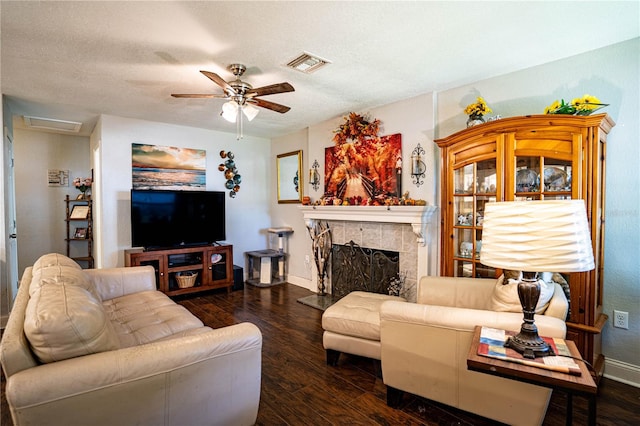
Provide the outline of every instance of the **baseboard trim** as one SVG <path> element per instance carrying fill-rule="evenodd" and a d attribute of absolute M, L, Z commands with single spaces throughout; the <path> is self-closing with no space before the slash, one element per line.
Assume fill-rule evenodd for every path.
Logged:
<path fill-rule="evenodd" d="M 316 292 L 317 290 L 314 286 L 311 280 L 304 278 L 291 275 L 287 275 L 287 282 L 309 290 L 313 292 Z"/>
<path fill-rule="evenodd" d="M 609 358 L 605 358 L 605 368 L 604 377 L 616 381 L 640 388 L 640 366 L 635 365 Z"/>

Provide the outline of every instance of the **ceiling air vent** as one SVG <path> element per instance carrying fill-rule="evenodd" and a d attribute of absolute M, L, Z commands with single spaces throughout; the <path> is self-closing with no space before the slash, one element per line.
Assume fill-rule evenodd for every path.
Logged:
<path fill-rule="evenodd" d="M 46 118 L 27 116 L 23 116 L 25 125 L 26 127 L 35 129 L 44 130 L 59 131 L 71 133 L 78 133 L 82 125 L 81 122 L 68 121 Z"/>
<path fill-rule="evenodd" d="M 331 62 L 305 52 L 301 55 L 287 64 L 287 66 L 301 72 L 309 74 L 328 64 L 332 63 Z"/>

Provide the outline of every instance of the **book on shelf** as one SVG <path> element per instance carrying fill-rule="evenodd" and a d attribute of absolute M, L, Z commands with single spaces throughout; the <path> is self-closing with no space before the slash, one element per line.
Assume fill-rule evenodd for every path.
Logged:
<path fill-rule="evenodd" d="M 511 348 L 505 347 L 505 343 L 509 337 L 517 335 L 516 332 L 486 327 L 482 327 L 480 337 L 480 341 L 478 347 L 478 355 L 507 361 L 563 373 L 574 375 L 581 375 L 581 371 L 578 365 L 573 359 L 564 339 L 557 338 L 541 337 L 551 348 L 555 355 L 551 356 L 539 357 L 532 359 L 524 358 L 522 354 Z"/>

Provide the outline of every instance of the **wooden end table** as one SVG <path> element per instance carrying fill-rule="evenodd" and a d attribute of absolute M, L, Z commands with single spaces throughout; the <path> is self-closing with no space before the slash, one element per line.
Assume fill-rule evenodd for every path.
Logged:
<path fill-rule="evenodd" d="M 557 372 L 544 369 L 478 355 L 478 347 L 480 340 L 481 326 L 476 326 L 467 358 L 467 368 L 470 370 L 545 387 L 567 393 L 567 401 L 566 424 L 571 426 L 573 419 L 573 395 L 585 397 L 588 401 L 588 424 L 596 426 L 596 403 L 597 387 L 585 363 L 578 360 L 582 358 L 574 342 L 569 340 L 565 340 L 570 351 L 581 371 L 581 376 Z"/>

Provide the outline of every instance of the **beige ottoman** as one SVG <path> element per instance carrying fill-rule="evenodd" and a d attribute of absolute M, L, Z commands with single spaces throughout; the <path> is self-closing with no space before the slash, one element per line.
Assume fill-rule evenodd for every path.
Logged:
<path fill-rule="evenodd" d="M 380 338 L 380 307 L 383 302 L 391 300 L 404 301 L 405 299 L 400 297 L 360 291 L 353 291 L 325 310 L 322 317 L 322 326 L 324 330 L 323 343 L 327 356 L 327 364 L 336 365 L 341 352 L 381 360 Z"/>

